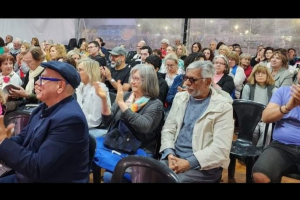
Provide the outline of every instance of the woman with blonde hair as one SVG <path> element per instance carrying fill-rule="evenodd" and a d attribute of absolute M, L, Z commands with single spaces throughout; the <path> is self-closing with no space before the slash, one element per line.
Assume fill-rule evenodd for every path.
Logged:
<path fill-rule="evenodd" d="M 248 78 L 248 82 L 244 87 L 242 91 L 241 99 L 251 100 L 262 104 L 267 105 L 272 95 L 275 91 L 276 89 L 275 85 L 275 81 L 272 76 L 267 66 L 263 64 L 257 64 L 253 69 L 249 77 Z M 263 142 L 264 138 L 265 123 L 261 121 L 260 121 L 256 127 L 253 138 L 254 138 L 253 143 L 258 147 L 262 147 Z M 268 132 L 268 136 L 270 136 L 270 132 Z M 269 141 L 269 137 L 268 140 L 265 141 Z"/>
<path fill-rule="evenodd" d="M 66 49 L 64 45 L 60 44 L 54 44 L 50 46 L 49 55 L 50 53 L 51 60 L 64 61 L 66 58 Z"/>
<path fill-rule="evenodd" d="M 81 80 L 81 82 L 76 91 L 77 100 L 87 120 L 90 133 L 96 137 L 102 135 L 106 133 L 106 131 L 101 131 L 101 129 L 95 129 L 100 125 L 102 121 L 102 116 L 101 112 L 102 108 L 102 100 L 96 93 L 95 87 L 94 87 L 93 83 L 97 83 L 101 87 L 103 91 L 105 91 L 107 97 L 105 101 L 107 106 L 111 107 L 111 101 L 109 97 L 109 93 L 108 89 L 106 85 L 100 81 L 100 77 L 99 63 L 96 61 L 89 58 L 85 58 L 78 61 L 77 72 L 78 70 Z"/>
<path fill-rule="evenodd" d="M 221 55 L 219 54 L 226 56 L 227 57 L 230 52 L 231 52 L 228 47 L 228 46 L 224 44 L 220 46 L 218 50 L 218 54 Z"/>
<path fill-rule="evenodd" d="M 188 53 L 187 50 L 186 46 L 182 44 L 178 44 L 180 45 L 177 45 L 176 50 L 176 54 L 178 57 L 178 58 L 183 60 L 183 62 L 186 58 Z"/>
<path fill-rule="evenodd" d="M 80 54 L 78 50 L 70 50 L 67 54 L 67 58 L 71 59 L 69 58 L 71 58 L 75 61 L 76 65 L 77 68 L 78 64 L 78 63 L 80 59 L 84 59 L 88 57 L 87 56 Z"/>

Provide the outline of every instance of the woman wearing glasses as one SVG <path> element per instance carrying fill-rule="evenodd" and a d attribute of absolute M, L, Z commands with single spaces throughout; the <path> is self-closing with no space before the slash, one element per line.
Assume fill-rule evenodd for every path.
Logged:
<path fill-rule="evenodd" d="M 120 80 L 118 80 L 117 95 L 114 103 L 111 108 L 107 103 L 107 94 L 98 84 L 94 84 L 97 94 L 102 100 L 102 120 L 103 124 L 108 126 L 111 122 L 111 127 L 115 127 L 115 123 L 120 119 L 122 119 L 128 123 L 134 130 L 142 145 L 139 147 L 145 150 L 149 157 L 153 157 L 155 154 L 156 141 L 163 117 L 163 104 L 157 97 L 159 93 L 159 85 L 155 69 L 153 67 L 146 64 L 138 64 L 131 69 L 130 74 L 130 84 L 133 91 L 124 93 L 122 87 Z M 111 174 L 110 172 L 105 172 L 104 177 L 104 182 L 110 182 Z"/>
<path fill-rule="evenodd" d="M 234 82 L 232 77 L 228 75 L 229 73 L 229 64 L 228 60 L 225 56 L 218 54 L 220 55 L 215 56 L 213 60 L 215 71 L 215 73 L 214 78 L 212 82 L 212 86 L 216 89 L 220 89 L 230 94 L 233 92 L 235 87 Z"/>
<path fill-rule="evenodd" d="M 248 79 L 248 82 L 244 87 L 242 91 L 241 99 L 251 100 L 262 104 L 267 105 L 272 95 L 275 91 L 276 90 L 275 83 L 275 82 L 267 66 L 263 64 L 257 64 L 253 69 Z M 253 134 L 253 144 L 257 146 L 258 147 L 262 147 L 264 138 L 265 123 L 261 121 L 257 125 Z M 269 130 L 268 135 L 269 137 L 271 133 Z M 266 141 L 270 141 L 268 137 Z M 271 129 L 272 125 L 271 127 L 270 125 L 270 131 Z"/>

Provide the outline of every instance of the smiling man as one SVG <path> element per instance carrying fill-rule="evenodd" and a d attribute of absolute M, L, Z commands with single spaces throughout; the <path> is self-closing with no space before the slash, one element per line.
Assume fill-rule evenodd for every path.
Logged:
<path fill-rule="evenodd" d="M 177 93 L 175 97 L 170 111 L 162 130 L 161 145 L 160 151 L 162 154 L 161 161 L 170 167 L 179 176 L 180 182 L 185 183 L 191 182 L 206 183 L 212 183 L 217 182 L 221 179 L 223 169 L 227 169 L 230 161 L 229 157 L 234 129 L 232 99 L 224 96 L 220 92 L 215 90 L 211 86 L 214 70 L 213 64 L 209 61 L 195 61 L 189 65 L 183 78 L 187 91 Z"/>
<path fill-rule="evenodd" d="M 13 125 L 9 125 L 6 129 L 3 122 L 3 116 L 0 116 L 0 158 L 4 163 L 15 171 L 15 174 L 0 178 L 0 183 L 26 183 L 41 182 L 64 183 L 87 183 L 89 180 L 89 144 L 88 125 L 85 117 L 79 105 L 72 95 L 80 83 L 80 78 L 78 73 L 72 65 L 63 62 L 56 61 L 42 62 L 40 65 L 46 69 L 35 83 L 35 91 L 37 98 L 43 102 L 32 113 L 28 125 L 17 135 L 10 138 L 11 132 Z"/>

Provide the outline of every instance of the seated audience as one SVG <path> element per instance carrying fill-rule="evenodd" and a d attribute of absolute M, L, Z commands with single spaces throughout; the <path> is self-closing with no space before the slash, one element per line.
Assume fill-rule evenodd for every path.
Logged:
<path fill-rule="evenodd" d="M 23 60 L 27 65 L 30 69 L 26 74 L 24 81 L 22 85 L 19 89 L 10 89 L 10 94 L 12 98 L 19 98 L 19 106 L 24 105 L 30 103 L 38 103 L 38 98 L 37 100 L 34 88 L 34 85 L 37 80 L 39 80 L 39 76 L 41 75 L 44 70 L 44 68 L 40 66 L 43 61 L 45 60 L 45 56 L 40 47 L 31 47 L 31 48 L 27 50 L 23 58 Z"/>
<path fill-rule="evenodd" d="M 276 90 L 267 106 L 263 112 L 262 119 L 265 123 L 276 123 L 273 132 L 273 141 L 267 146 L 259 157 L 252 169 L 254 183 L 276 183 L 280 182 L 283 173 L 288 173 L 294 170 L 299 170 L 299 162 L 300 154 L 299 150 L 300 146 L 300 70 L 297 75 L 297 85 L 287 86 L 282 86 Z"/>
<path fill-rule="evenodd" d="M 108 89 L 104 83 L 100 82 L 100 75 L 99 64 L 97 61 L 87 58 L 79 61 L 77 69 L 79 73 L 81 79 L 81 83 L 76 90 L 77 100 L 87 120 L 89 131 L 92 135 L 96 136 L 100 136 L 106 133 L 96 128 L 101 124 L 102 118 L 101 109 L 102 111 L 102 100 L 96 93 L 95 89 L 93 85 L 94 82 L 98 83 L 101 88 L 106 92 L 106 103 L 110 108 L 111 104 Z"/>
<path fill-rule="evenodd" d="M 162 154 L 161 161 L 165 164 L 177 174 L 181 183 L 210 183 L 219 182 L 221 178 L 223 169 L 227 169 L 230 161 L 229 157 L 234 129 L 233 116 L 232 99 L 224 97 L 211 87 L 214 71 L 213 64 L 209 61 L 194 61 L 187 67 L 184 79 L 187 90 L 188 91 L 177 93 L 173 101 L 172 107 L 163 127 L 161 134 L 161 146 L 160 151 Z"/>
<path fill-rule="evenodd" d="M 150 65 L 153 66 L 157 74 L 158 81 L 159 85 L 159 92 L 158 99 L 159 99 L 163 102 L 161 103 L 165 103 L 166 98 L 169 88 L 165 79 L 165 74 L 163 74 L 158 72 L 162 61 L 160 57 L 156 55 L 150 55 L 145 59 L 145 63 Z"/>
<path fill-rule="evenodd" d="M 243 84 L 246 78 L 246 76 L 244 72 L 244 69 L 240 66 L 239 65 L 239 56 L 235 51 L 231 51 L 227 56 L 229 63 L 230 71 L 229 75 L 233 77 L 235 88 L 231 95 L 233 99 L 239 99 L 240 97 L 240 93 L 242 89 L 244 84 Z"/>
<path fill-rule="evenodd" d="M 177 92 L 187 91 L 186 90 L 183 79 L 184 75 L 182 74 L 176 76 L 172 84 L 169 89 L 166 99 L 166 105 L 165 103 L 166 108 L 165 110 L 167 115 L 169 110 L 170 110 L 173 100 Z M 198 60 L 205 60 L 205 55 L 201 52 L 194 52 L 190 54 L 189 54 L 184 63 L 185 71 L 187 67 L 190 63 L 191 63 Z"/>
<path fill-rule="evenodd" d="M 229 73 L 229 64 L 228 60 L 224 55 L 220 54 L 216 56 L 215 56 L 213 60 L 215 71 L 214 77 L 212 83 L 212 87 L 213 85 L 214 89 L 220 89 L 230 94 L 230 96 L 233 92 L 235 87 L 234 82 L 232 76 L 228 75 Z"/>
<path fill-rule="evenodd" d="M 245 53 L 241 53 L 243 54 L 240 54 L 239 58 L 240 62 L 239 64 L 244 70 L 244 71 L 246 78 L 244 82 L 245 85 L 247 83 L 247 79 L 250 75 L 252 71 L 252 68 L 250 64 L 250 61 L 252 57 L 251 54 Z"/>
<path fill-rule="evenodd" d="M 257 64 L 253 69 L 248 79 L 248 82 L 244 87 L 242 91 L 241 99 L 251 100 L 262 104 L 267 105 L 274 91 L 276 91 L 275 82 L 266 65 L 262 64 Z M 260 121 L 256 127 L 254 132 L 253 135 L 253 144 L 257 146 L 258 147 L 262 147 L 263 145 L 265 126 L 266 124 L 262 121 Z M 272 133 L 270 132 L 269 131 L 268 136 Z M 271 127 L 270 125 L 270 131 L 271 129 L 272 125 Z"/>
<path fill-rule="evenodd" d="M 128 81 L 129 80 L 130 72 L 131 69 L 129 65 L 125 63 L 127 54 L 127 50 L 122 47 L 116 47 L 111 50 L 113 51 L 109 51 L 110 55 L 111 64 L 109 68 L 107 67 L 100 67 L 100 70 L 102 78 L 101 81 L 104 82 L 109 89 L 109 92 L 117 93 L 117 91 L 118 85 L 116 81 L 120 80 L 124 91 L 129 91 L 130 89 L 130 85 Z"/>
<path fill-rule="evenodd" d="M 275 81 L 275 87 L 280 88 L 278 87 L 285 86 L 291 86 L 293 82 L 293 73 L 291 73 L 288 69 L 288 61 L 287 56 L 283 53 L 279 51 L 274 51 L 270 59 L 271 74 L 273 77 Z"/>
<path fill-rule="evenodd" d="M 35 89 L 38 99 L 44 102 L 32 112 L 28 125 L 16 136 L 10 137 L 14 125 L 11 124 L 5 127 L 3 121 L 3 116 L 0 116 L 0 158 L 6 165 L 14 170 L 14 174 L 0 178 L 0 183 L 88 183 L 89 179 L 89 139 L 87 122 L 83 113 L 80 107 L 72 95 L 77 87 L 80 83 L 80 78 L 78 73 L 73 66 L 63 62 L 53 61 L 40 63 L 42 67 L 46 68 L 40 77 L 35 83 Z"/>
<path fill-rule="evenodd" d="M 132 68 L 130 72 L 130 81 L 132 89 L 132 92 L 123 92 L 121 81 L 117 81 L 118 87 L 115 103 L 110 107 L 107 103 L 107 96 L 105 91 L 98 84 L 94 84 L 97 93 L 102 100 L 102 123 L 107 126 L 111 123 L 113 128 L 117 120 L 121 118 L 127 122 L 134 130 L 138 135 L 135 136 L 143 143 L 139 146 L 145 150 L 149 157 L 153 157 L 155 151 L 157 131 L 163 118 L 163 104 L 157 97 L 159 93 L 159 87 L 156 73 L 153 67 L 145 64 L 139 64 Z M 110 182 L 111 173 L 105 171 L 104 178 L 104 182 Z"/>

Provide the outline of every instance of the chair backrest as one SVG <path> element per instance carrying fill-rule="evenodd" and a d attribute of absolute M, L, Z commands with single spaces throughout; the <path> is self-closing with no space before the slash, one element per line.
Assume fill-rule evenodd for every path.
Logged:
<path fill-rule="evenodd" d="M 96 149 L 96 139 L 93 135 L 89 134 L 89 167 L 91 170 L 92 163 L 95 155 Z"/>
<path fill-rule="evenodd" d="M 116 93 L 110 92 L 109 93 L 110 98 L 111 102 L 111 106 L 115 101 L 116 97 Z"/>
<path fill-rule="evenodd" d="M 130 167 L 130 175 L 132 183 L 179 183 L 179 179 L 176 173 L 171 170 L 168 166 L 155 159 L 148 157 L 134 155 L 130 155 L 121 159 L 117 164 L 113 173 L 111 181 L 113 183 L 121 183 L 126 169 Z"/>
<path fill-rule="evenodd" d="M 2 111 L 1 115 L 5 115 L 7 110 L 7 106 L 4 104 L 0 105 L 2 106 Z"/>
<path fill-rule="evenodd" d="M 239 141 L 249 145 L 253 145 L 252 144 L 253 133 L 262 116 L 262 113 L 266 106 L 263 104 L 254 101 L 241 99 L 235 99 L 233 102 L 233 109 L 236 115 L 238 121 L 239 129 L 238 135 L 237 137 L 237 141 Z"/>
<path fill-rule="evenodd" d="M 68 47 L 68 51 L 73 50 L 76 46 L 77 48 L 77 39 L 75 38 L 70 38 L 69 40 Z"/>
<path fill-rule="evenodd" d="M 84 38 L 80 38 L 78 41 L 77 49 L 78 48 L 79 50 L 80 47 L 84 40 L 85 41 L 87 40 Z"/>
<path fill-rule="evenodd" d="M 14 130 L 14 134 L 12 135 L 16 135 L 20 133 L 24 127 L 28 124 L 31 114 L 30 112 L 18 111 L 8 112 L 4 117 L 4 122 L 6 126 L 11 123 L 15 124 Z"/>

